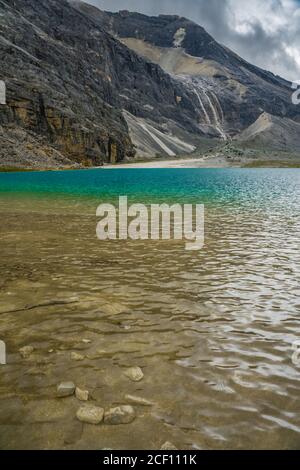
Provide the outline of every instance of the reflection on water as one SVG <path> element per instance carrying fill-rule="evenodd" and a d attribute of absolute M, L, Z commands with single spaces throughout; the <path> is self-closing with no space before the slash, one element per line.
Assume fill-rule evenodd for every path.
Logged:
<path fill-rule="evenodd" d="M 0 238 L 0 339 L 5 340 L 8 353 L 6 366 L 0 366 L 0 448 L 67 448 L 158 449 L 167 439 L 181 449 L 266 448 L 300 448 L 300 369 L 292 360 L 294 342 L 300 339 L 300 269 L 299 234 L 300 171 L 296 170 L 166 170 L 162 171 L 120 170 L 111 172 L 73 172 L 12 175 L 0 175 L 0 211 L 1 215 Z M 95 235 L 97 203 L 124 194 L 150 201 L 165 198 L 206 203 L 206 245 L 201 252 L 186 252 L 183 242 L 168 241 L 148 242 L 119 241 L 99 242 Z M 105 407 L 126 403 L 125 394 L 135 395 L 153 401 L 153 407 L 136 406 L 137 419 L 129 425 L 83 425 L 74 417 L 80 404 L 75 397 L 56 399 L 56 384 L 69 379 L 90 392 L 92 403 Z M 145 378 L 140 382 L 132 382 L 122 373 L 130 366 L 141 366 Z M 24 360 L 17 350 L 26 345 L 34 346 L 34 353 Z M 85 359 L 78 362 L 71 359 L 73 350 L 83 355 Z"/>

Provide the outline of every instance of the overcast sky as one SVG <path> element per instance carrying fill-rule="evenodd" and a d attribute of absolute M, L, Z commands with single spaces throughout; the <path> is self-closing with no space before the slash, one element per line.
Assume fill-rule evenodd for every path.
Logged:
<path fill-rule="evenodd" d="M 85 0 L 88 2 L 108 11 L 115 11 L 126 9 L 130 11 L 137 11 L 153 15 L 162 14 L 176 14 L 187 17 L 200 24 L 219 41 L 228 46 L 248 61 L 291 80 L 300 80 L 300 0 L 168 0 Z"/>

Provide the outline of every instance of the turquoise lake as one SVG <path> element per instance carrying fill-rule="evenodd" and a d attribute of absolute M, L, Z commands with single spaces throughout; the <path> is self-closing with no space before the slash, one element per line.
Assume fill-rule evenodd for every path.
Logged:
<path fill-rule="evenodd" d="M 299 202 L 300 184 L 300 169 L 294 169 L 143 169 L 133 169 L 97 170 L 38 172 L 0 173 L 0 192 L 21 192 L 47 194 L 74 195 L 80 195 L 96 197 L 117 196 L 124 194 L 145 198 L 152 197 L 163 197 L 180 199 L 180 197 L 186 197 L 192 200 L 196 199 L 211 200 L 218 203 L 232 202 L 261 205 L 268 204 L 273 200 L 280 204 L 285 200 L 289 207 Z"/>
<path fill-rule="evenodd" d="M 131 449 L 158 449 L 166 441 L 173 442 L 178 449 L 246 449 L 259 448 L 298 449 L 300 444 L 300 356 L 297 352 L 300 345 L 300 169 L 96 169 L 92 170 L 12 173 L 0 173 L 0 337 L 7 345 L 7 365 L 0 368 L 0 448 Z M 128 196 L 129 201 L 147 203 L 162 202 L 205 204 L 205 244 L 203 250 L 188 252 L 180 240 L 99 241 L 96 237 L 96 208 L 103 201 L 116 203 L 119 196 Z M 82 425 L 75 417 L 80 404 L 75 397 L 56 399 L 56 384 L 70 379 L 82 389 L 90 391 L 90 403 L 106 408 L 131 403 L 137 416 L 131 424 L 115 427 Z M 130 367 L 142 368 L 144 378 L 139 382 L 130 381 L 124 372 Z M 29 358 L 21 358 L 18 349 L 30 344 L 34 349 Z M 151 407 L 135 403 L 132 396 L 152 401 Z M 72 358 L 74 351 L 83 357 L 78 362 Z"/>

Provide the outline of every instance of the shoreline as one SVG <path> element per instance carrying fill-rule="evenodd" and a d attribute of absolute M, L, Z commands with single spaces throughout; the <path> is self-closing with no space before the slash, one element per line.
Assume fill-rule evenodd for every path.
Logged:
<path fill-rule="evenodd" d="M 300 168 L 300 160 L 299 162 L 293 158 L 288 161 L 288 159 L 272 159 L 268 160 L 265 158 L 238 160 L 234 161 L 222 156 L 205 156 L 203 157 L 180 157 L 176 159 L 155 160 L 130 162 L 125 162 L 113 164 L 105 164 L 100 166 L 82 167 L 33 168 L 13 167 L 0 167 L 0 173 L 44 172 L 67 171 L 73 171 L 97 169 L 98 170 L 123 169 L 170 169 L 174 168 L 193 169 L 201 168 L 206 169 L 245 168 L 296 168 Z"/>
<path fill-rule="evenodd" d="M 175 159 L 158 160 L 156 161 L 154 160 L 137 162 L 119 163 L 112 165 L 105 165 L 100 168 L 107 169 L 115 169 L 117 168 L 121 169 L 132 168 L 136 169 L 143 168 L 155 169 L 168 168 L 225 168 L 232 167 L 236 166 L 229 163 L 225 158 L 217 157 L 205 158 L 207 157 L 183 158 L 182 157 Z"/>
<path fill-rule="evenodd" d="M 208 158 L 204 157 L 186 158 L 180 157 L 176 159 L 155 160 L 130 162 L 111 164 L 105 164 L 101 166 L 81 167 L 74 168 L 70 167 L 46 168 L 26 168 L 0 167 L 0 173 L 34 172 L 53 171 L 71 171 L 97 169 L 138 169 L 147 168 L 151 169 L 176 168 L 225 168 L 238 166 L 228 161 L 224 158 L 218 157 L 214 157 Z"/>

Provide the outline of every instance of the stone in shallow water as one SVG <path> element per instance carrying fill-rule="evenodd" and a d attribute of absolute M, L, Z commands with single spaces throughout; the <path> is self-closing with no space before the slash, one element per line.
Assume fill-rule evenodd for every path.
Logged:
<path fill-rule="evenodd" d="M 161 446 L 161 450 L 178 450 L 174 444 L 168 441 L 166 442 Z"/>
<path fill-rule="evenodd" d="M 141 397 L 136 396 L 127 394 L 126 396 L 125 394 L 125 400 L 130 402 L 136 405 L 143 406 L 153 406 L 154 404 L 153 402 L 149 401 L 148 400 Z"/>
<path fill-rule="evenodd" d="M 84 339 L 86 338 L 82 339 L 82 343 L 86 344 L 90 344 L 92 341 L 88 339 Z"/>
<path fill-rule="evenodd" d="M 66 397 L 71 396 L 74 394 L 76 386 L 75 385 L 73 382 L 62 382 L 64 383 L 60 383 L 57 387 L 57 396 L 60 397 Z"/>
<path fill-rule="evenodd" d="M 115 425 L 122 424 L 128 424 L 130 423 L 135 419 L 136 415 L 134 410 L 132 406 L 128 405 L 123 405 L 118 407 L 112 408 L 105 412 L 104 419 L 105 424 Z"/>
<path fill-rule="evenodd" d="M 31 357 L 29 356 L 33 353 L 34 349 L 32 346 L 25 346 L 19 349 L 19 354 L 20 352 L 21 357 L 25 359 Z"/>
<path fill-rule="evenodd" d="M 76 398 L 81 401 L 88 401 L 89 397 L 89 392 L 87 390 L 83 390 L 78 387 L 76 387 L 75 394 Z"/>
<path fill-rule="evenodd" d="M 71 359 L 75 361 L 80 361 L 84 360 L 84 356 L 76 352 L 72 352 L 71 355 Z"/>
<path fill-rule="evenodd" d="M 144 376 L 144 375 L 140 367 L 131 367 L 124 372 L 125 376 L 129 378 L 131 380 L 135 382 L 138 382 L 142 380 Z"/>
<path fill-rule="evenodd" d="M 90 405 L 86 405 L 78 409 L 78 410 L 76 414 L 78 420 L 82 422 L 90 424 L 94 424 L 96 425 L 101 423 L 103 419 L 104 414 L 104 410 L 103 408 Z"/>

